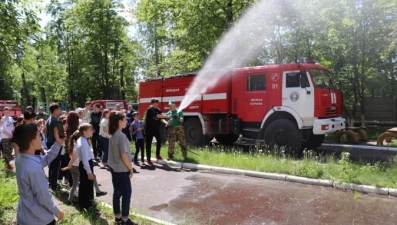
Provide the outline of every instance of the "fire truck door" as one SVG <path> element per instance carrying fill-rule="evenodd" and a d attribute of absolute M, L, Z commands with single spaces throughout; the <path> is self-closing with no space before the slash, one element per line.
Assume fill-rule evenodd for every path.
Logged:
<path fill-rule="evenodd" d="M 260 74 L 245 74 L 245 85 L 240 85 L 243 94 L 242 97 L 242 107 L 239 108 L 239 114 L 244 121 L 251 122 L 260 121 L 263 119 L 267 105 L 266 75 L 264 73 Z"/>
<path fill-rule="evenodd" d="M 314 92 L 313 85 L 308 77 L 307 73 L 304 71 L 284 71 L 283 74 L 282 105 L 288 107 L 292 108 L 302 119 L 304 123 L 304 126 L 310 124 L 306 124 L 313 118 L 314 114 Z"/>

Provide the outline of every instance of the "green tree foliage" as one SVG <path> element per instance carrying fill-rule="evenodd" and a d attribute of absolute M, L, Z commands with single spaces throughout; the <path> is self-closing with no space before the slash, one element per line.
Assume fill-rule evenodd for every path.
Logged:
<path fill-rule="evenodd" d="M 11 99 L 15 97 L 17 91 L 13 87 L 13 76 L 15 75 L 11 69 L 14 62 L 17 63 L 24 50 L 24 44 L 30 39 L 34 39 L 34 32 L 38 30 L 37 18 L 33 8 L 34 6 L 27 1 L 29 0 L 12 0 L 10 1 L 0 1 L 0 79 L 0 99 Z"/>
<path fill-rule="evenodd" d="M 335 79 L 344 92 L 346 105 L 351 108 L 350 114 L 355 115 L 358 111 L 365 115 L 364 97 L 369 96 L 394 96 L 397 94 L 390 84 L 395 84 L 395 79 L 390 75 L 394 73 L 388 69 L 393 69 L 393 63 L 389 64 L 392 60 L 395 46 L 392 41 L 396 39 L 392 35 L 396 28 L 396 17 L 397 19 L 396 1 L 370 0 L 356 0 L 352 1 L 318 1 L 322 9 L 319 15 L 323 29 L 317 29 L 317 34 L 313 36 L 316 43 L 314 47 L 317 49 L 317 54 L 323 63 L 331 68 L 336 74 Z M 385 63 L 390 65 L 385 67 Z"/>
<path fill-rule="evenodd" d="M 336 82 L 345 94 L 345 102 L 349 113 L 353 115 L 359 112 L 365 116 L 364 96 L 396 96 L 396 37 L 397 1 L 377 0 L 334 1 L 328 0 L 294 1 L 277 1 L 277 9 L 268 25 L 274 32 L 265 37 L 268 41 L 260 56 L 251 60 L 249 65 L 255 65 L 273 62 L 278 63 L 288 63 L 302 57 L 316 61 L 332 69 Z M 140 27 L 141 43 L 147 50 L 145 57 L 146 61 L 143 67 L 147 76 L 165 76 L 199 69 L 224 32 L 237 21 L 247 7 L 255 2 L 233 0 L 227 1 L 208 0 L 202 1 L 190 1 L 174 0 L 154 1 L 140 0 L 135 14 Z"/>
<path fill-rule="evenodd" d="M 68 102 L 70 108 L 81 106 L 88 100 L 101 99 L 135 99 L 136 94 L 134 78 L 136 64 L 134 54 L 136 44 L 127 35 L 126 31 L 128 24 L 122 17 L 118 16 L 115 10 L 120 6 L 118 1 L 105 0 L 95 1 L 62 1 L 52 0 L 46 11 L 52 16 L 52 20 L 48 23 L 38 41 L 31 43 L 31 50 L 26 52 L 20 69 L 28 72 L 27 77 L 30 94 L 41 102 L 61 101 Z"/>
<path fill-rule="evenodd" d="M 46 9 L 52 19 L 42 31 L 37 28 L 37 10 L 29 0 L 14 0 L 0 2 L 0 50 L 6 54 L 0 54 L 0 85 L 14 88 L 2 88 L 2 95 L 35 99 L 39 101 L 67 101 L 72 108 L 91 99 L 109 99 L 124 98 L 132 102 L 137 95 L 135 84 L 140 77 L 166 76 L 199 70 L 221 38 L 239 19 L 250 6 L 254 6 L 259 1 L 239 0 L 209 0 L 197 1 L 175 0 L 139 0 L 131 1 L 135 6 L 131 15 L 135 18 L 136 37 L 129 37 L 126 32 L 130 24 L 116 12 L 124 7 L 121 0 L 52 0 Z M 281 0 L 275 1 L 276 7 L 272 15 L 266 23 L 261 24 L 257 21 L 248 25 L 264 30 L 266 45 L 261 48 L 259 56 L 248 61 L 248 65 L 257 65 L 269 63 L 289 63 L 303 56 L 309 60 L 315 60 L 331 69 L 337 84 L 343 91 L 346 105 L 350 114 L 365 113 L 364 96 L 396 96 L 397 62 L 397 0 L 353 0 L 349 1 L 315 0 Z M 22 73 L 26 81 L 26 91 L 19 94 L 23 86 Z"/>
<path fill-rule="evenodd" d="M 256 1 L 238 0 L 217 0 L 195 1 L 173 0 L 140 0 L 135 14 L 138 21 L 140 40 L 146 51 L 144 55 L 143 66 L 145 70 L 145 76 L 166 76 L 186 72 L 198 70 L 202 65 L 205 59 L 219 40 L 221 36 L 239 17 L 246 8 Z"/>

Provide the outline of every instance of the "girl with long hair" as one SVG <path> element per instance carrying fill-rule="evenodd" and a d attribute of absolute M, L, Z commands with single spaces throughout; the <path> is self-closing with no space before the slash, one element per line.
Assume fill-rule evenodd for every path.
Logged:
<path fill-rule="evenodd" d="M 88 139 L 92 136 L 94 131 L 92 125 L 87 123 L 83 123 L 85 124 L 80 125 L 79 130 L 81 137 L 77 140 L 77 144 L 76 149 L 80 160 L 79 164 L 80 182 L 78 196 L 79 194 L 79 205 L 81 209 L 88 209 L 92 208 L 93 204 L 94 195 L 93 184 L 94 177 L 93 170 L 93 159 L 92 161 L 93 156 L 91 150 Z"/>
<path fill-rule="evenodd" d="M 75 191 L 76 191 L 79 184 L 80 177 L 79 170 L 79 166 L 80 160 L 78 159 L 78 155 L 76 149 L 76 145 L 77 141 L 81 136 L 80 132 L 77 129 L 69 139 L 69 145 L 68 143 L 69 151 L 69 156 L 71 159 L 67 167 L 62 168 L 62 171 L 65 171 L 70 170 L 71 175 L 73 182 L 73 184 L 69 194 L 68 201 L 70 202 L 74 202 L 73 198 Z"/>
<path fill-rule="evenodd" d="M 132 191 L 130 178 L 131 179 L 133 175 L 132 158 L 131 154 L 130 143 L 126 136 L 121 130 L 127 126 L 127 120 L 125 114 L 119 111 L 111 112 L 109 118 L 109 134 L 111 135 L 109 141 L 109 157 L 108 161 L 112 176 L 113 192 L 113 210 L 115 217 L 115 222 L 130 225 L 136 224 L 128 217 L 130 208 L 131 193 Z M 121 203 L 121 210 L 120 207 L 120 198 L 122 198 Z"/>
<path fill-rule="evenodd" d="M 74 150 L 69 147 L 71 137 L 74 133 L 74 132 L 78 130 L 79 124 L 79 119 L 78 114 L 74 111 L 69 111 L 66 117 L 66 122 L 65 126 L 66 134 L 65 149 L 65 153 L 63 156 L 61 168 L 66 167 L 70 162 L 72 155 L 69 150 Z M 68 181 L 70 187 L 73 187 L 73 180 L 72 171 L 66 171 L 62 170 L 62 173 L 67 177 Z"/>
<path fill-rule="evenodd" d="M 80 162 L 76 148 L 77 141 L 81 136 L 80 131 L 76 130 L 71 137 L 70 136 L 68 147 L 69 145 L 69 155 L 71 159 L 67 167 L 62 168 L 62 171 L 65 171 L 70 170 L 73 181 L 73 185 L 70 191 L 68 199 L 69 202 L 74 202 L 73 197 L 77 188 L 79 185 L 80 177 L 79 168 L 79 164 Z M 93 185 L 96 191 L 96 197 L 102 196 L 107 194 L 107 192 L 104 192 L 99 189 L 99 186 L 96 179 L 96 176 L 94 175 Z"/>

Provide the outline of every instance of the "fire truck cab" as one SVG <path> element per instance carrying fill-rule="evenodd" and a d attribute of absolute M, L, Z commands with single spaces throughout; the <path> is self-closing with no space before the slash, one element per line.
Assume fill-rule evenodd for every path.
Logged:
<path fill-rule="evenodd" d="M 213 137 L 222 144 L 233 144 L 239 137 L 257 142 L 262 142 L 270 146 L 285 146 L 288 151 L 298 152 L 305 148 L 314 149 L 318 147 L 323 143 L 325 135 L 345 128 L 345 121 L 342 117 L 343 99 L 341 91 L 337 90 L 331 79 L 329 70 L 322 66 L 311 63 L 296 63 L 290 64 L 268 65 L 253 67 L 238 68 L 229 74 L 225 74 L 222 79 L 197 98 L 187 108 L 183 110 L 185 118 L 184 126 L 187 142 L 193 145 L 199 145 Z M 165 112 L 169 110 L 167 103 L 172 100 L 180 103 L 197 74 L 192 73 L 164 78 L 151 79 L 140 82 L 139 89 L 140 100 L 139 100 L 141 116 L 149 106 L 151 98 L 159 98 L 161 110 Z"/>

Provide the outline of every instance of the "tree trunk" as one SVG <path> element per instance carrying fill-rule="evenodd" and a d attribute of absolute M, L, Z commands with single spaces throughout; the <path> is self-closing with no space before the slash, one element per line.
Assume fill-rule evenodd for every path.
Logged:
<path fill-rule="evenodd" d="M 121 61 L 120 76 L 120 82 L 121 96 L 122 100 L 125 100 L 126 97 L 125 96 L 124 78 L 124 66 L 122 62 Z"/>
<path fill-rule="evenodd" d="M 25 97 L 25 101 L 26 105 L 27 106 L 31 105 L 31 103 L 28 91 L 25 77 L 24 73 L 22 73 L 21 76 L 22 81 L 23 85 L 23 94 L 24 92 L 23 96 Z"/>
<path fill-rule="evenodd" d="M 233 7 L 233 0 L 228 0 L 227 7 L 227 11 L 226 9 L 227 15 L 227 22 L 228 28 L 232 26 L 234 20 Z"/>
<path fill-rule="evenodd" d="M 46 98 L 45 91 L 44 87 L 40 87 L 40 92 L 41 102 L 46 102 Z"/>

